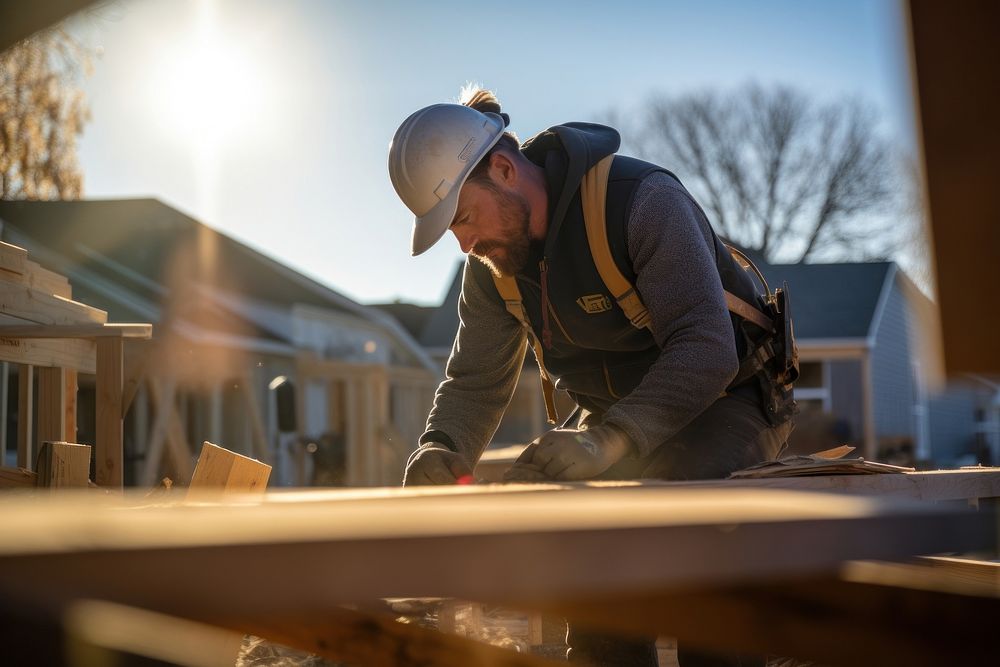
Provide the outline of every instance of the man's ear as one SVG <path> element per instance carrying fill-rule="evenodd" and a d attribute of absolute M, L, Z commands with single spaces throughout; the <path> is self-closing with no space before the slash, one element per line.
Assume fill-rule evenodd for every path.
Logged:
<path fill-rule="evenodd" d="M 492 153 L 490 157 L 490 174 L 494 182 L 512 186 L 516 180 L 517 176 L 517 167 L 508 155 L 503 150 L 499 150 Z"/>

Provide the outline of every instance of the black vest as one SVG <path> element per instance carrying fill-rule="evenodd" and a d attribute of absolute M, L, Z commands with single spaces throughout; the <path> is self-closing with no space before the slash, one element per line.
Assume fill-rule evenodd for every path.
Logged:
<path fill-rule="evenodd" d="M 582 407 L 592 412 L 602 413 L 636 387 L 661 352 L 649 330 L 635 328 L 611 296 L 593 260 L 586 234 L 578 183 L 576 191 L 562 221 L 549 220 L 549 230 L 556 229 L 558 236 L 545 253 L 551 346 L 544 349 L 544 361 L 558 388 L 564 390 Z M 662 167 L 633 158 L 616 155 L 610 172 L 606 203 L 606 221 L 612 257 L 623 274 L 634 286 L 636 278 L 627 250 L 626 227 L 635 193 L 644 177 L 658 171 L 676 177 Z M 737 264 L 713 231 L 717 268 L 724 288 L 751 304 L 759 304 L 758 291 L 748 274 Z M 522 272 L 515 276 L 534 333 L 541 340 L 543 330 L 541 288 L 538 263 L 542 254 L 539 249 Z M 487 269 L 480 261 L 472 260 L 470 265 L 479 283 L 502 302 Z M 742 318 L 731 314 L 740 360 L 746 355 L 747 341 L 741 329 Z"/>

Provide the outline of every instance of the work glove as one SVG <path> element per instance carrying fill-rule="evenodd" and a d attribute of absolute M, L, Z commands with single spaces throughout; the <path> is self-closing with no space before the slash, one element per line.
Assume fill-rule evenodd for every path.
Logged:
<path fill-rule="evenodd" d="M 410 455 L 405 469 L 403 485 L 407 486 L 456 484 L 461 480 L 471 480 L 473 472 L 472 468 L 462 455 L 451 450 L 439 443 L 431 442 L 421 446 Z"/>
<path fill-rule="evenodd" d="M 554 480 L 565 481 L 590 479 L 602 473 L 623 458 L 633 452 L 633 445 L 627 436 L 616 428 L 608 426 L 595 426 L 585 430 L 567 429 L 555 429 L 544 434 L 531 443 L 522 453 L 504 476 L 504 481 L 541 481 Z"/>

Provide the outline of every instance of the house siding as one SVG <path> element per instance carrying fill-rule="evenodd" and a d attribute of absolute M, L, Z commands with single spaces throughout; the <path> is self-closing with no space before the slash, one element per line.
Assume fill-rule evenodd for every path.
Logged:
<path fill-rule="evenodd" d="M 949 466 L 971 464 L 975 463 L 976 422 L 975 411 L 982 398 L 982 392 L 964 385 L 951 384 L 945 393 L 929 398 L 929 430 L 932 458 L 938 465 Z"/>
<path fill-rule="evenodd" d="M 915 434 L 915 420 L 913 408 L 916 402 L 916 389 L 911 361 L 910 316 L 906 302 L 895 278 L 891 285 L 880 321 L 876 322 L 875 343 L 870 353 L 874 425 L 876 438 L 913 438 Z"/>
<path fill-rule="evenodd" d="M 842 420 L 849 428 L 850 443 L 857 446 L 863 441 L 864 433 L 864 421 L 861 360 L 832 360 L 827 363 L 829 379 L 831 413 L 838 421 Z"/>

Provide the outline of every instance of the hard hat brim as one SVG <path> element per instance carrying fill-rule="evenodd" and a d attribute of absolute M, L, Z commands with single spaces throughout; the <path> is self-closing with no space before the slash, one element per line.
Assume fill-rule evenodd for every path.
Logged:
<path fill-rule="evenodd" d="M 432 247 L 449 229 L 456 213 L 461 186 L 454 186 L 448 195 L 430 210 L 427 214 L 415 218 L 412 232 L 411 245 L 411 256 L 418 256 Z"/>

